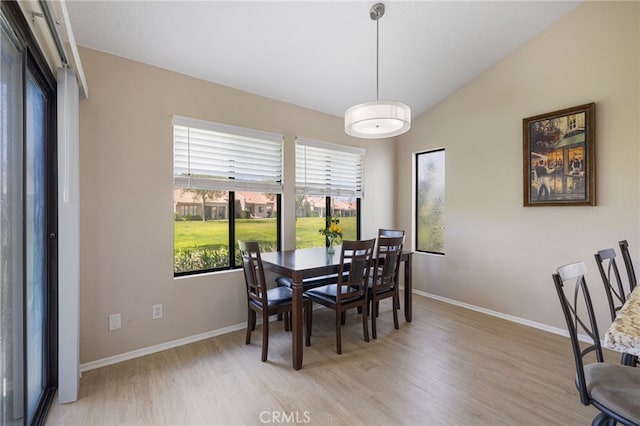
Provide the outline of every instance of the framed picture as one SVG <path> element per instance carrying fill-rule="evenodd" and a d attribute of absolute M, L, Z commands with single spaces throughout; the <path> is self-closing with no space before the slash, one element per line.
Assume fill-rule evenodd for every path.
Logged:
<path fill-rule="evenodd" d="M 524 206 L 560 206 L 595 205 L 595 102 L 523 119 L 523 166 Z"/>

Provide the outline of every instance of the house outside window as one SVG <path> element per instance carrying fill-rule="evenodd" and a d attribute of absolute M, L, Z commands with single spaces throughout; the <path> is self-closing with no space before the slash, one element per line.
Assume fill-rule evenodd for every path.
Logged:
<path fill-rule="evenodd" d="M 280 246 L 280 210 L 282 186 L 282 135 L 175 116 L 174 121 L 174 182 L 173 195 L 174 229 L 174 275 L 179 276 L 241 267 L 237 245 L 238 239 L 258 241 L 262 252 L 277 251 Z"/>
<path fill-rule="evenodd" d="M 328 245 L 325 236 L 319 233 L 319 230 L 326 227 L 331 217 L 337 218 L 343 228 L 343 240 L 355 240 L 360 238 L 360 199 L 363 195 L 364 149 L 301 138 L 296 138 L 296 248 L 319 247 Z"/>

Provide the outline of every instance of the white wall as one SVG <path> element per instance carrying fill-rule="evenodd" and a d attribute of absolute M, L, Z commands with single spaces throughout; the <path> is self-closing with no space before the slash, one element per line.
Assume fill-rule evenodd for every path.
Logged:
<path fill-rule="evenodd" d="M 446 147 L 446 256 L 418 254 L 414 262 L 414 287 L 444 297 L 556 327 L 566 328 L 551 278 L 557 266 L 584 259 L 589 269 L 588 279 L 603 331 L 610 322 L 602 285 L 593 256 L 597 250 L 616 246 L 619 240 L 628 238 L 635 261 L 640 259 L 639 219 L 640 67 L 639 2 L 587 2 L 417 119 L 410 132 L 400 137 L 397 146 L 397 218 L 399 227 L 411 229 L 413 214 L 411 207 L 413 177 L 410 165 L 414 153 L 440 147 Z M 589 103 L 596 102 L 597 207 L 523 207 L 522 118 Z"/>

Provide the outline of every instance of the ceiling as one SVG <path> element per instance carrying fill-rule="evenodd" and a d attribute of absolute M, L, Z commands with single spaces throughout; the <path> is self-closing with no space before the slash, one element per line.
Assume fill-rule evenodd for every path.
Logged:
<path fill-rule="evenodd" d="M 259 95 L 338 116 L 353 104 L 376 100 L 376 23 L 368 15 L 374 1 L 76 1 L 67 0 L 66 5 L 77 44 Z M 386 14 L 380 19 L 379 100 L 396 100 L 410 105 L 414 119 L 579 5 L 578 1 L 386 1 Z"/>

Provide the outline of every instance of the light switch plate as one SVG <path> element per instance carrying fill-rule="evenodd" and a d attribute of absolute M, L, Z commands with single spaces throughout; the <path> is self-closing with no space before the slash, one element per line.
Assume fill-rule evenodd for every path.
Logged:
<path fill-rule="evenodd" d="M 152 319 L 159 319 L 163 317 L 163 305 L 161 304 L 157 304 L 152 306 Z"/>
<path fill-rule="evenodd" d="M 109 317 L 109 331 L 113 331 L 121 328 L 121 315 L 119 314 L 111 314 Z"/>

